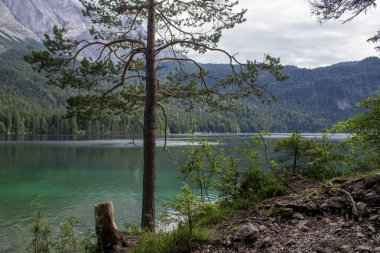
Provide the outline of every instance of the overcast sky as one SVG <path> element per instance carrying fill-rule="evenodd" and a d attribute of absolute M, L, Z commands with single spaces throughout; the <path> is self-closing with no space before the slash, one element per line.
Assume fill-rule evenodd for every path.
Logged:
<path fill-rule="evenodd" d="M 283 64 L 311 68 L 329 65 L 344 61 L 360 60 L 369 56 L 379 56 L 380 53 L 375 51 L 373 44 L 367 42 L 366 40 L 374 35 L 380 28 L 380 8 L 369 10 L 366 15 L 362 14 L 352 21 L 343 25 L 341 21 L 330 21 L 319 25 L 315 16 L 311 16 L 310 9 L 307 0 L 240 0 L 240 7 L 249 9 L 246 15 L 247 22 L 237 26 L 232 30 L 225 32 L 219 46 L 233 53 L 238 53 L 239 60 L 262 60 L 265 53 L 276 57 L 280 57 Z M 198 56 L 192 55 L 202 62 L 225 63 L 226 59 L 217 53 Z"/>

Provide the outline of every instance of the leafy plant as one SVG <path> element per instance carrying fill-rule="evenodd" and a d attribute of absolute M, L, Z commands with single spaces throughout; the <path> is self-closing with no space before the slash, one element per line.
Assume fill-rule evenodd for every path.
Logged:
<path fill-rule="evenodd" d="M 330 140 L 328 140 L 328 135 L 324 134 L 321 140 L 315 140 L 312 147 L 307 152 L 307 156 L 306 160 L 308 163 L 308 168 L 305 169 L 302 174 L 310 178 L 322 180 L 339 176 L 343 173 L 344 161 L 345 153 L 344 155 L 345 150 L 343 148 L 344 144 L 337 143 Z"/>
<path fill-rule="evenodd" d="M 181 194 L 173 196 L 173 202 L 163 202 L 163 206 L 167 208 L 166 212 L 161 214 L 161 219 L 164 224 L 169 224 L 176 223 L 180 226 L 187 225 L 189 228 L 189 232 L 192 233 L 196 221 L 195 218 L 200 215 L 204 214 L 209 209 L 213 208 L 213 205 L 209 203 L 205 203 L 202 199 L 196 196 L 189 187 L 188 185 L 184 185 L 181 189 Z"/>
<path fill-rule="evenodd" d="M 35 217 L 35 221 L 32 228 L 33 237 L 29 244 L 27 248 L 28 251 L 32 251 L 34 253 L 49 253 L 52 242 L 51 241 L 51 226 L 48 221 L 48 219 L 42 216 L 42 211 L 43 201 L 41 197 L 38 197 L 32 201 L 31 206 L 33 210 L 33 214 Z"/>
<path fill-rule="evenodd" d="M 295 174 L 299 172 L 305 168 L 306 164 L 307 152 L 312 148 L 314 144 L 314 140 L 310 139 L 305 139 L 295 130 L 292 135 L 292 136 L 278 140 L 274 144 L 273 151 L 276 155 L 276 161 L 283 166 L 291 169 L 292 173 Z"/>

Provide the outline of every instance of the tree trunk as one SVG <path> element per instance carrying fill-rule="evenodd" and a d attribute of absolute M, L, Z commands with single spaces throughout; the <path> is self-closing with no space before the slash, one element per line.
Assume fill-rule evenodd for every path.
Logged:
<path fill-rule="evenodd" d="M 151 231 L 155 231 L 155 188 L 156 174 L 155 151 L 156 144 L 155 137 L 156 120 L 157 88 L 156 66 L 155 53 L 156 53 L 155 46 L 156 4 L 156 0 L 149 0 L 148 15 L 147 38 L 147 48 L 145 53 L 146 57 L 146 98 L 144 116 L 144 163 L 143 186 L 143 196 L 142 211 L 141 226 Z"/>
<path fill-rule="evenodd" d="M 128 246 L 127 241 L 122 233 L 118 229 L 114 221 L 114 210 L 113 206 L 112 201 L 108 201 L 103 203 L 95 205 L 96 230 L 97 242 L 97 247 L 100 252 L 108 253 L 109 252 L 117 252 L 122 249 Z"/>

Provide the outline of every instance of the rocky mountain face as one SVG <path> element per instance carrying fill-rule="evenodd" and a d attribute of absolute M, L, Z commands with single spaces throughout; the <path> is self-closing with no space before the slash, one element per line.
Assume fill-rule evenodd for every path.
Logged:
<path fill-rule="evenodd" d="M 42 41 L 44 37 L 44 34 L 48 34 L 52 31 L 52 27 L 56 25 L 59 27 L 65 27 L 68 31 L 69 36 L 76 37 L 84 36 L 88 27 L 91 26 L 91 22 L 82 16 L 82 4 L 77 0 L 16 0 L 0 0 L 0 51 L 13 46 L 11 42 L 16 41 L 20 43 L 30 40 Z"/>

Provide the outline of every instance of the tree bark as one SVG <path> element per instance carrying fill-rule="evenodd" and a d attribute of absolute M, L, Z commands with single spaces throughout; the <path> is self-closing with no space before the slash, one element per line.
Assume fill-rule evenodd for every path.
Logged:
<path fill-rule="evenodd" d="M 122 233 L 118 229 L 115 223 L 114 218 L 114 210 L 113 206 L 112 201 L 107 201 L 100 204 L 95 205 L 96 230 L 97 242 L 97 247 L 100 252 L 108 253 L 109 252 L 117 252 L 123 248 L 127 247 L 128 245 L 127 241 Z"/>
<path fill-rule="evenodd" d="M 145 53 L 146 59 L 146 98 L 144 116 L 144 127 L 143 131 L 144 139 L 144 162 L 143 185 L 143 192 L 142 211 L 141 226 L 151 231 L 155 231 L 155 189 L 156 173 L 155 150 L 156 145 L 155 136 L 156 121 L 157 89 L 156 64 L 155 56 L 156 52 L 155 48 L 156 4 L 156 0 L 148 0 L 148 14 L 147 37 L 147 48 Z"/>

